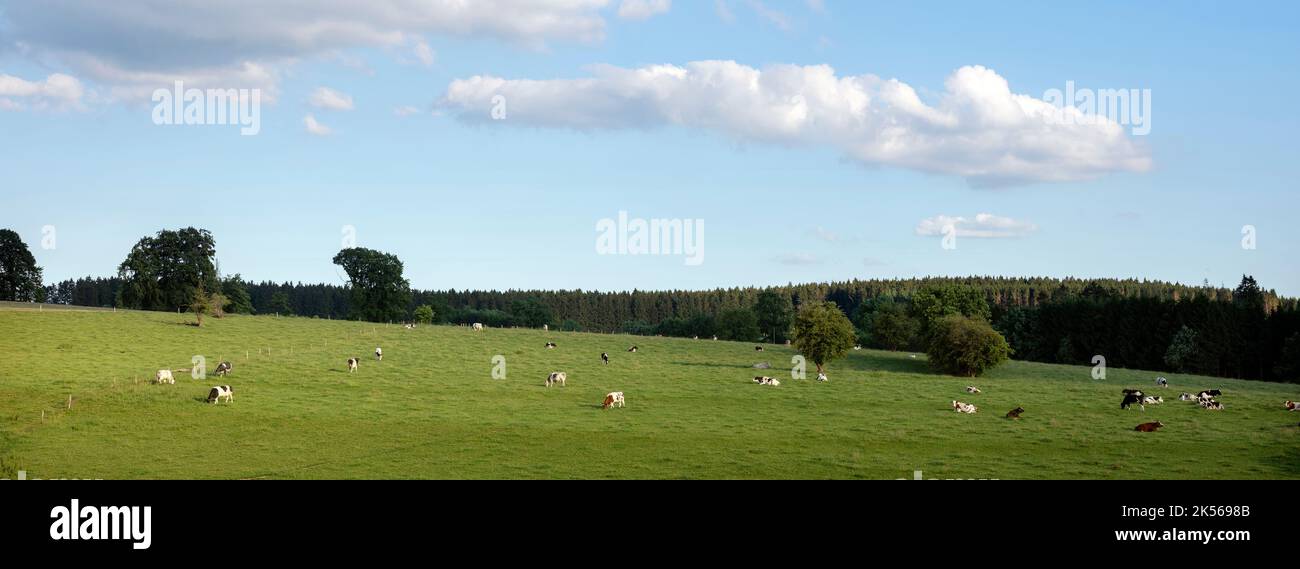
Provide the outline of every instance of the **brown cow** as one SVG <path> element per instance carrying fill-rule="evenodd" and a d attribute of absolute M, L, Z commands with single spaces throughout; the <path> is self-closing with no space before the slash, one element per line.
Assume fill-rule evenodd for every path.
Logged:
<path fill-rule="evenodd" d="M 1160 428 L 1164 426 L 1162 422 L 1156 421 L 1157 422 L 1152 422 L 1140 424 L 1135 427 L 1135 431 L 1142 432 L 1155 432 Z"/>

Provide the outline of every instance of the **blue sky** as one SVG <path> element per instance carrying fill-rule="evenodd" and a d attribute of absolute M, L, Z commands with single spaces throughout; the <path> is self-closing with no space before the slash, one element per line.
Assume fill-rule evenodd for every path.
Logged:
<path fill-rule="evenodd" d="M 93 2 L 58 0 L 37 5 L 0 1 L 0 224 L 20 232 L 44 268 L 47 280 L 112 273 L 137 239 L 167 227 L 202 226 L 215 234 L 222 271 L 257 280 L 341 282 L 330 258 L 339 250 L 342 226 L 355 226 L 358 245 L 396 253 L 415 288 L 690 289 L 849 279 L 973 274 L 1143 278 L 1233 286 L 1244 272 L 1285 294 L 1300 295 L 1300 265 L 1295 262 L 1297 194 L 1298 9 L 1293 3 L 1099 2 L 1066 11 L 1031 2 L 727 2 L 678 0 L 642 20 L 620 16 L 621 0 L 489 2 L 452 15 L 433 2 L 316 3 L 310 10 L 286 1 L 256 14 L 235 1 L 217 19 L 198 2 L 99 10 Z M 1040 100 L 1050 88 L 1151 89 L 1151 132 L 1147 136 L 970 122 L 997 102 L 959 102 L 961 77 L 1006 82 L 1011 92 Z M 154 125 L 149 94 L 178 78 L 197 88 L 262 88 L 261 133 L 241 137 L 237 126 Z M 595 224 L 622 211 L 634 217 L 704 220 L 704 263 L 688 267 L 679 256 L 597 255 Z M 958 121 L 952 129 L 916 119 L 861 76 L 906 83 L 926 107 Z M 956 249 L 917 229 L 924 221 L 959 218 Z M 1012 156 L 1027 167 L 994 171 L 995 184 L 972 172 L 991 156 Z M 808 120 L 775 121 L 790 93 L 808 96 Z M 312 105 L 320 87 L 351 97 L 350 111 Z M 864 84 L 873 123 L 867 126 L 844 107 Z M 500 92 L 511 112 L 494 122 L 484 97 Z M 1255 250 L 1240 246 L 1245 224 L 1258 230 Z M 56 248 L 40 247 L 45 225 L 56 227 Z M 303 126 L 308 114 L 331 131 L 322 137 Z M 902 136 L 884 145 L 886 126 L 902 124 Z M 745 77 L 761 77 L 760 96 L 751 97 Z M 500 80 L 487 90 L 470 83 L 476 75 Z M 977 214 L 991 214 L 994 226 L 972 222 Z M 646 78 L 660 64 L 672 70 Z"/>

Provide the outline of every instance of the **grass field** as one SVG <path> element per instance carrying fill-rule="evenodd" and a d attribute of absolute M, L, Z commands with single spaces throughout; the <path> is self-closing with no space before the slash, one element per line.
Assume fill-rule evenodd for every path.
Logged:
<path fill-rule="evenodd" d="M 975 381 L 941 376 L 905 353 L 859 351 L 831 365 L 831 382 L 789 381 L 790 348 L 773 346 L 758 355 L 751 344 L 516 330 L 386 326 L 314 319 L 233 316 L 192 327 L 186 317 L 167 313 L 0 310 L 0 478 L 12 478 L 19 469 L 40 478 L 910 478 L 920 469 L 926 478 L 1288 478 L 1300 478 L 1300 414 L 1284 411 L 1282 401 L 1300 399 L 1300 386 L 1171 375 L 1165 405 L 1120 411 L 1121 387 L 1152 388 L 1153 373 L 1111 369 L 1107 380 L 1092 381 L 1089 367 L 1012 362 Z M 178 372 L 176 386 L 149 385 L 154 370 L 189 368 L 195 354 L 205 355 L 210 370 L 223 357 L 236 365 L 231 377 L 200 381 Z M 1179 392 L 1221 387 L 1227 410 L 1215 413 L 1175 399 Z M 783 385 L 763 388 L 751 382 L 756 361 L 770 362 Z M 208 405 L 203 400 L 211 384 L 233 385 L 234 404 Z M 603 394 L 625 391 L 626 409 L 600 410 Z M 546 389 L 542 380 L 556 369 L 568 372 L 568 387 Z M 978 404 L 978 415 L 959 415 L 949 409 L 953 398 Z M 1134 433 L 1135 424 L 1158 419 L 1167 426 L 1155 434 Z M 491 378 L 493 355 L 506 357 L 506 379 Z M 1019 423 L 1001 417 L 1018 404 L 1028 411 Z M 349 375 L 344 362 L 351 356 L 363 358 L 359 373 Z M 985 393 L 967 396 L 962 389 L 973 382 Z M 385 361 L 374 361 L 374 347 L 383 346 Z M 602 350 L 612 354 L 607 368 L 598 359 Z M 634 342 L 642 349 L 634 355 L 623 351 Z"/>

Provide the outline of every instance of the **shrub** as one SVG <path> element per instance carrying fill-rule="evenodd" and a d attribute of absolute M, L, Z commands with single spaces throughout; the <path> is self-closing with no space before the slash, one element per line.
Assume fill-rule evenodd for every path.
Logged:
<path fill-rule="evenodd" d="M 931 366 L 944 373 L 966 377 L 975 377 L 1007 360 L 1010 354 L 1010 348 L 1005 339 L 984 320 L 950 314 L 935 321 L 929 336 L 927 352 Z"/>

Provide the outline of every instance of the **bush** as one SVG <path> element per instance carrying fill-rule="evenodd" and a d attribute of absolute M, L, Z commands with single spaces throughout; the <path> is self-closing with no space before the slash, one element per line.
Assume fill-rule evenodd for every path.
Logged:
<path fill-rule="evenodd" d="M 424 304 L 416 308 L 413 315 L 416 323 L 421 324 L 431 324 L 435 316 L 434 310 L 431 306 Z"/>
<path fill-rule="evenodd" d="M 1007 360 L 1010 354 L 1010 348 L 1005 339 L 984 320 L 955 315 L 939 318 L 934 322 L 928 341 L 928 353 L 931 366 L 940 372 L 965 377 L 975 377 Z"/>
<path fill-rule="evenodd" d="M 857 340 L 853 325 L 836 304 L 832 302 L 819 302 L 809 304 L 802 308 L 796 317 L 793 327 L 793 345 L 804 356 L 815 363 L 819 373 L 824 372 L 826 364 L 847 354 Z"/>

